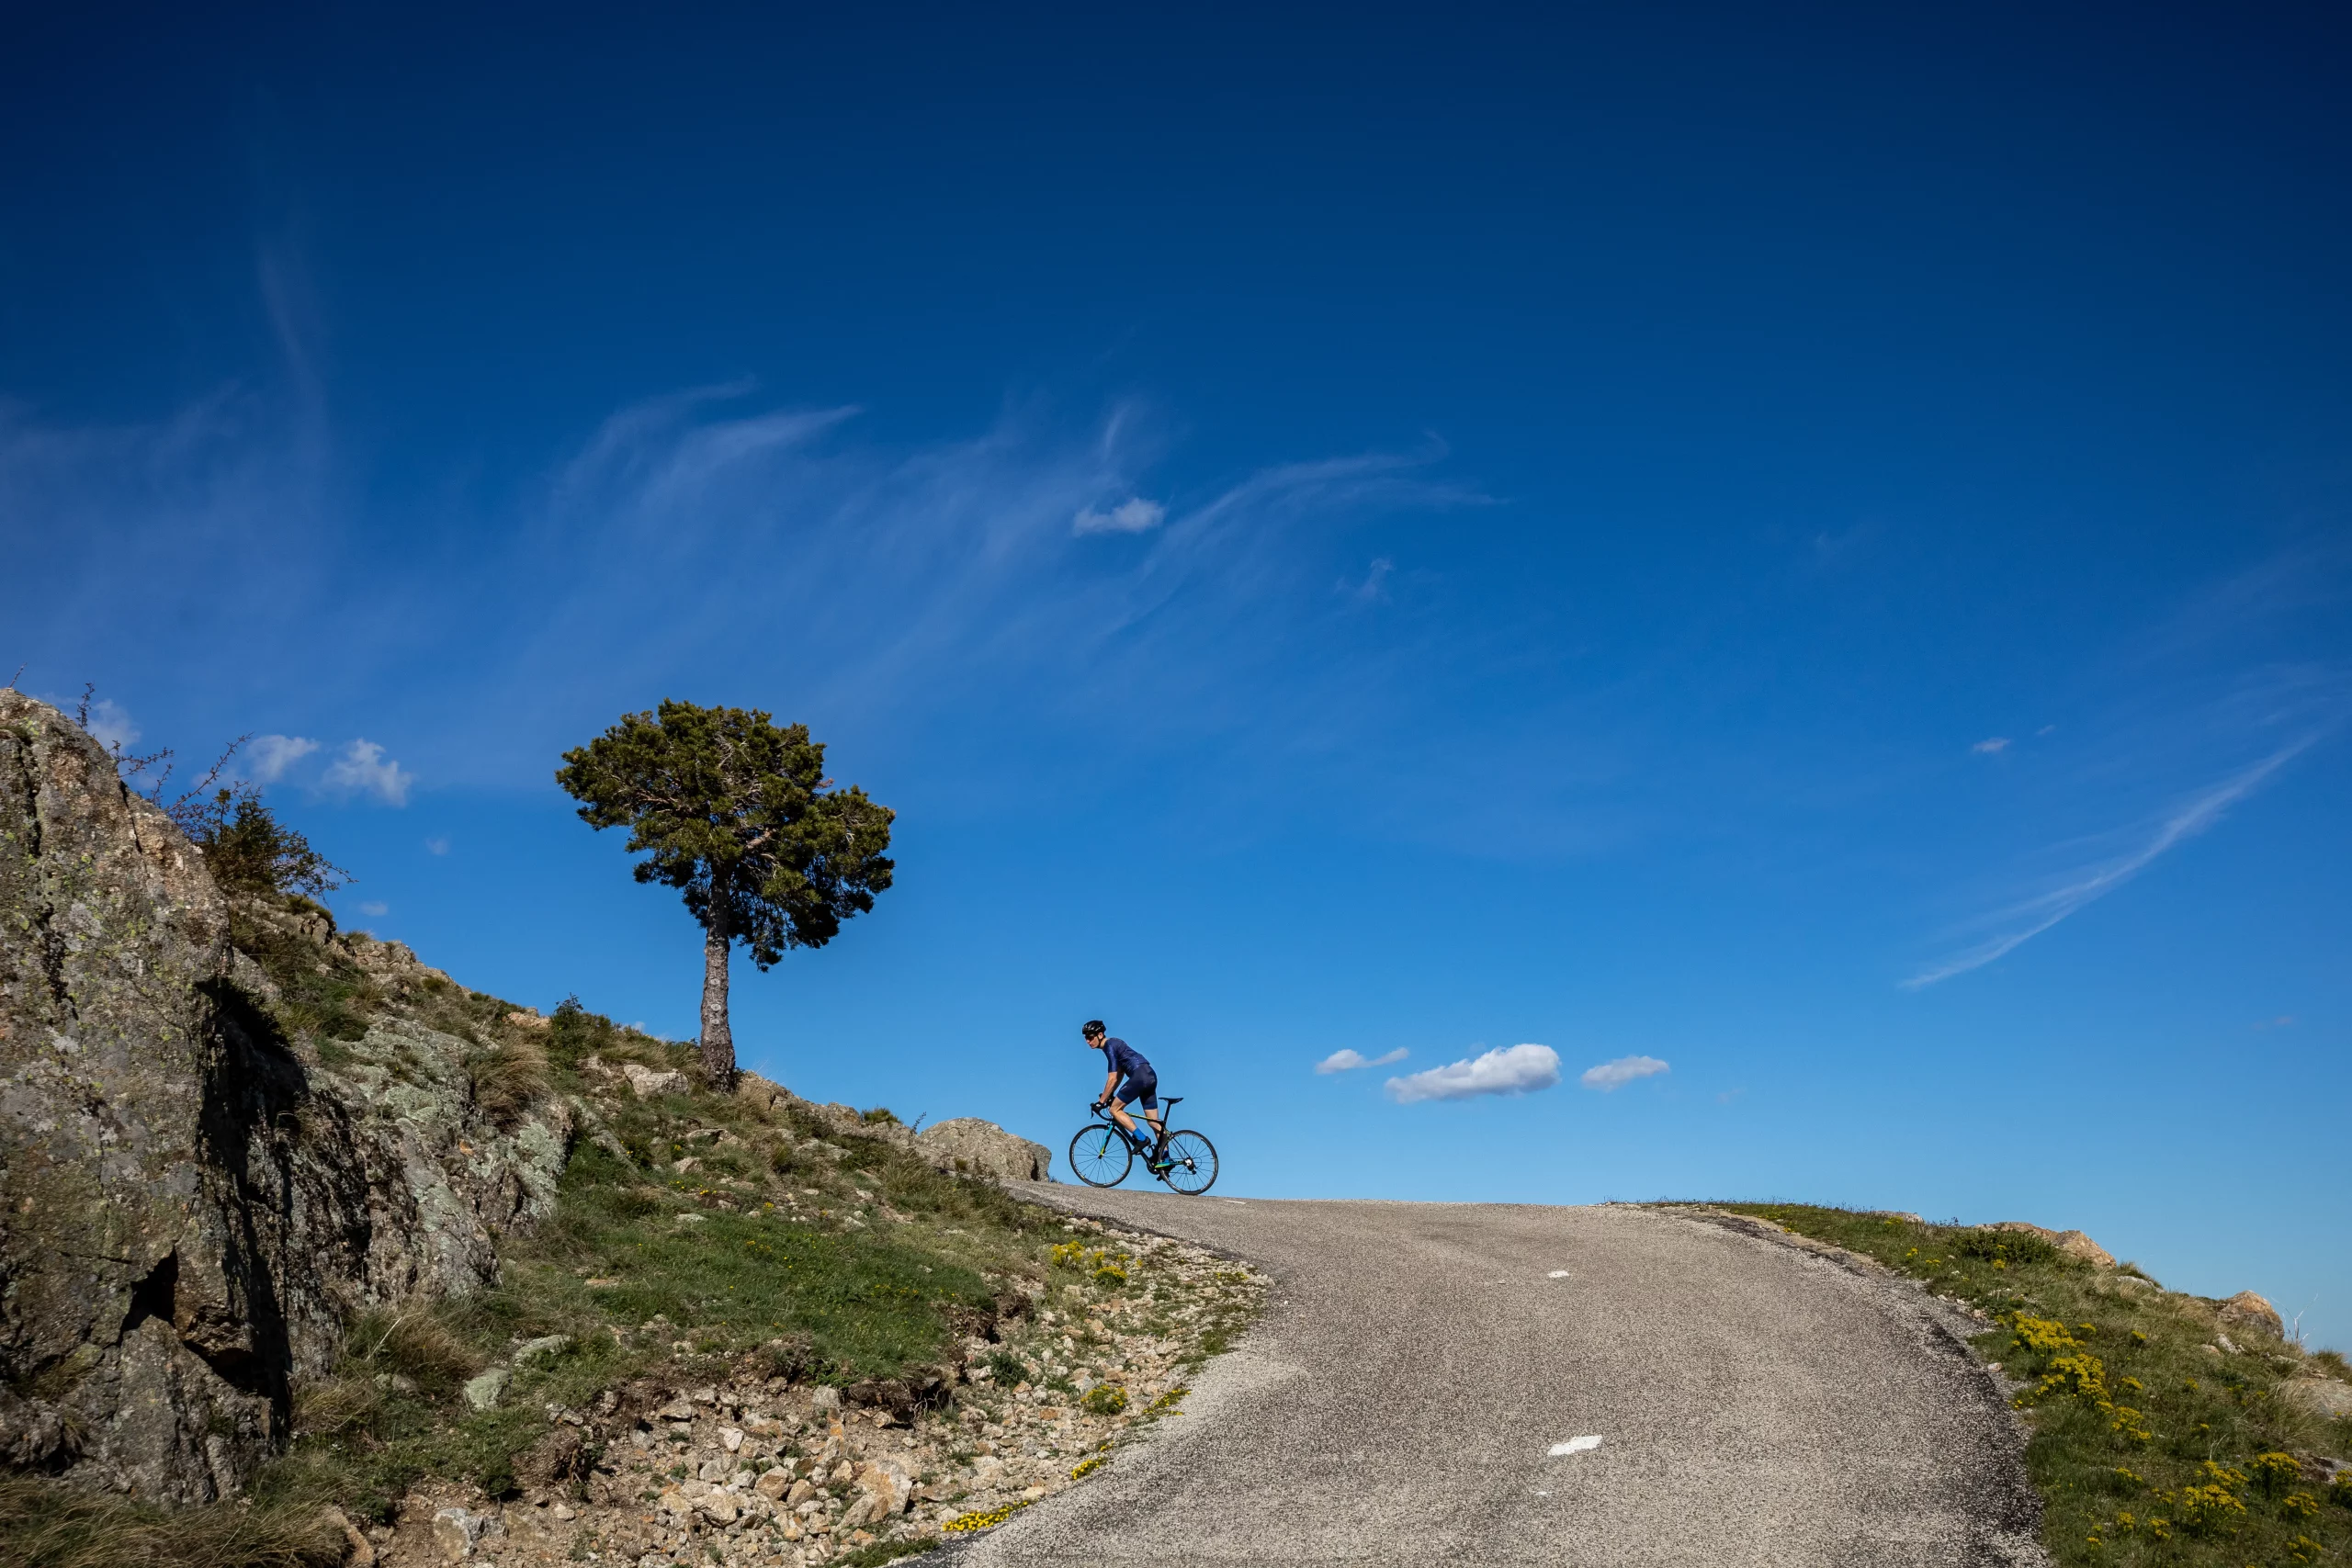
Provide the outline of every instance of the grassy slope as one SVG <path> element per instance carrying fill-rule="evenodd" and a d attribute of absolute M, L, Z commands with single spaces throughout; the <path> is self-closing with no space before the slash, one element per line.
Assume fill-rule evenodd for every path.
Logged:
<path fill-rule="evenodd" d="M 617 1095 L 608 1127 L 628 1156 L 584 1141 L 570 1163 L 553 1221 L 505 1249 L 499 1285 L 463 1301 L 370 1314 L 356 1325 L 341 1375 L 305 1393 L 296 1450 L 260 1489 L 264 1498 L 317 1498 L 379 1517 L 420 1473 L 474 1480 L 494 1495 L 509 1484 L 514 1461 L 546 1429 L 546 1404 L 584 1405 L 603 1390 L 659 1369 L 682 1380 L 720 1376 L 752 1359 L 772 1374 L 847 1382 L 920 1371 L 945 1359 L 958 1327 L 987 1319 L 1018 1281 L 1043 1277 L 1050 1219 L 985 1185 L 939 1172 L 887 1143 L 845 1135 L 797 1106 L 773 1112 L 735 1097 L 696 1092 L 648 1101 Z M 558 1092 L 578 1088 L 587 1057 L 688 1069 L 692 1053 L 569 1012 L 548 1034 L 548 1070 Z M 456 1397 L 460 1384 L 517 1341 L 560 1335 L 571 1345 L 517 1371 L 497 1410 L 470 1414 Z M 690 1153 L 696 1166 L 683 1175 L 667 1168 Z"/>
<path fill-rule="evenodd" d="M 2343 1358 L 2328 1352 L 2315 1358 L 2266 1332 L 2218 1325 L 2214 1303 L 2161 1291 L 2129 1265 L 2111 1270 L 2066 1257 L 2034 1236 L 1916 1223 L 1906 1218 L 1804 1205 L 1726 1203 L 1713 1206 L 1769 1220 L 1794 1232 L 1860 1254 L 1994 1316 L 2000 1325 L 1975 1340 L 1979 1352 L 2023 1387 L 2015 1397 L 2031 1427 L 2025 1462 L 2045 1503 L 2044 1541 L 2057 1564 L 2159 1564 L 2221 1568 L 2342 1561 L 2352 1554 L 2352 1474 L 2323 1485 L 2319 1458 L 2352 1455 L 2352 1421 L 2324 1421 L 2278 1396 L 2288 1375 L 2345 1374 Z M 2222 1332 L 2243 1353 L 2218 1351 Z"/>
<path fill-rule="evenodd" d="M 332 1503 L 360 1522 L 382 1517 L 418 1477 L 435 1475 L 505 1491 L 528 1450 L 547 1434 L 547 1404 L 584 1405 L 615 1384 L 656 1371 L 676 1383 L 747 1371 L 843 1382 L 916 1375 L 955 1357 L 951 1342 L 1002 1308 L 1026 1309 L 1025 1285 L 1046 1279 L 1060 1218 L 1014 1202 L 993 1186 L 939 1172 L 881 1139 L 855 1136 L 799 1104 L 769 1110 L 739 1097 L 697 1091 L 641 1101 L 589 1064 L 634 1062 L 695 1074 L 693 1054 L 568 1006 L 548 1029 L 507 1022 L 514 1005 L 437 981 L 395 989 L 332 947 L 322 974 L 317 948 L 243 921 L 237 935 L 284 990 L 277 1020 L 300 1049 L 328 1066 L 351 1059 L 371 1017 L 402 1014 L 469 1043 L 468 1069 L 482 1104 L 512 1116 L 549 1094 L 609 1107 L 572 1156 L 551 1223 L 504 1247 L 499 1284 L 465 1301 L 400 1303 L 361 1316 L 334 1376 L 299 1392 L 293 1450 L 259 1482 L 249 1503 L 169 1514 L 21 1480 L 0 1482 L 0 1560 L 42 1568 L 85 1568 L 131 1561 L 198 1568 L 263 1568 L 342 1562 L 341 1533 L 317 1525 L 319 1506 Z M 517 1370 L 497 1409 L 469 1410 L 461 1385 L 529 1339 L 561 1335 L 570 1345 Z"/>

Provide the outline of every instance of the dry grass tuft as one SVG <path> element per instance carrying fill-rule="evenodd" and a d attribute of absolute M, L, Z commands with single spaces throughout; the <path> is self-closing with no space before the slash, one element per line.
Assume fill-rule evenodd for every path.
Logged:
<path fill-rule="evenodd" d="M 411 1301 L 395 1309 L 379 1310 L 361 1318 L 349 1337 L 346 1369 L 354 1371 L 386 1372 L 412 1380 L 420 1393 L 435 1400 L 448 1398 L 467 1381 L 482 1371 L 486 1360 L 428 1303 Z"/>
<path fill-rule="evenodd" d="M 550 1091 L 551 1083 L 549 1065 L 545 1052 L 534 1043 L 514 1038 L 469 1057 L 466 1063 L 476 1101 L 503 1131 L 513 1131 L 532 1104 Z"/>
<path fill-rule="evenodd" d="M 0 1558 L 15 1568 L 334 1568 L 345 1561 L 346 1540 L 340 1527 L 314 1509 L 277 1509 L 222 1504 L 169 1511 L 108 1495 L 88 1494 L 49 1480 L 0 1477 Z"/>

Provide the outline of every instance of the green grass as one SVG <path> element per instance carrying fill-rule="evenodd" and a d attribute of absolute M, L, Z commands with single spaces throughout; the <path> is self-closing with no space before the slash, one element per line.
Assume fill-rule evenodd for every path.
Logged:
<path fill-rule="evenodd" d="M 234 945 L 254 959 L 280 989 L 281 998 L 276 1012 L 277 1021 L 289 1037 L 307 1034 L 322 1043 L 355 1041 L 365 1034 L 368 1018 L 381 1009 L 387 999 L 355 961 L 335 947 L 320 948 L 302 938 L 257 920 L 241 908 L 232 906 L 231 934 Z"/>
<path fill-rule="evenodd" d="M 2352 1485 L 2322 1486 L 2312 1460 L 2352 1456 L 2352 1421 L 2324 1421 L 2278 1396 L 2288 1375 L 2345 1370 L 2333 1351 L 2314 1356 L 2264 1331 L 2216 1325 L 2214 1303 L 2160 1291 L 2131 1267 L 2109 1269 L 2069 1258 L 2031 1234 L 1991 1232 L 1809 1205 L 1726 1203 L 1710 1206 L 1762 1219 L 1871 1258 L 1993 1316 L 1998 1325 L 1974 1339 L 1979 1355 L 2027 1387 L 2014 1398 L 2031 1427 L 2025 1464 L 2044 1505 L 2043 1541 L 2055 1563 L 2232 1568 L 2338 1562 L 2352 1554 Z M 2216 1332 L 2226 1333 L 2243 1353 L 2215 1353 Z"/>
<path fill-rule="evenodd" d="M 345 1358 L 333 1377 L 301 1391 L 294 1448 L 254 1488 L 263 1503 L 292 1509 L 331 1500 L 358 1520 L 381 1519 L 420 1477 L 471 1482 L 494 1496 L 511 1489 L 531 1447 L 547 1437 L 546 1404 L 586 1407 L 602 1391 L 646 1374 L 684 1384 L 748 1372 L 842 1382 L 922 1372 L 960 1359 L 956 1338 L 990 1318 L 1019 1280 L 1042 1277 L 1052 1220 L 989 1186 L 938 1171 L 878 1138 L 842 1133 L 796 1105 L 772 1112 L 738 1097 L 695 1092 L 641 1102 L 622 1090 L 612 1097 L 605 1122 L 626 1156 L 583 1139 L 567 1166 L 552 1218 L 504 1249 L 498 1286 L 466 1298 L 370 1314 L 353 1324 Z M 583 1094 L 594 1087 L 589 1059 L 692 1069 L 692 1052 L 621 1029 L 569 1003 L 548 1030 L 505 1025 L 506 1003 L 451 991 L 415 998 L 412 1012 L 488 1050 L 526 1050 L 550 1092 Z M 515 1371 L 497 1409 L 472 1413 L 459 1397 L 465 1380 L 504 1359 L 516 1341 L 569 1335 L 570 1348 Z"/>

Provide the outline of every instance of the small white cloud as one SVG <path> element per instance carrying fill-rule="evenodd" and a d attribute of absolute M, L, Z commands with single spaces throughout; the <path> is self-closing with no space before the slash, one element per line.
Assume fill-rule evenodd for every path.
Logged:
<path fill-rule="evenodd" d="M 1671 1071 L 1666 1061 L 1642 1055 L 1635 1055 L 1619 1058 L 1589 1068 L 1579 1077 L 1585 1087 L 1607 1092 L 1641 1078 Z"/>
<path fill-rule="evenodd" d="M 126 748 L 140 739 L 141 732 L 126 710 L 110 699 L 100 698 L 89 704 L 87 729 L 91 736 L 110 750 Z"/>
<path fill-rule="evenodd" d="M 364 901 L 356 906 L 360 913 L 371 917 L 382 917 L 390 913 L 389 905 L 381 901 Z"/>
<path fill-rule="evenodd" d="M 447 836 L 436 836 L 426 839 L 424 842 L 428 852 L 436 856 L 445 856 L 450 852 L 451 841 Z"/>
<path fill-rule="evenodd" d="M 1520 1043 L 1412 1075 L 1389 1079 L 1385 1087 L 1390 1098 L 1400 1104 L 1436 1100 L 1453 1100 L 1492 1094 L 1521 1094 L 1548 1088 L 1559 1081 L 1559 1058 L 1550 1047 L 1535 1043 Z"/>
<path fill-rule="evenodd" d="M 274 734 L 257 736 L 246 749 L 247 771 L 254 783 L 267 784 L 278 781 L 292 764 L 320 750 L 320 743 L 314 739 Z"/>
<path fill-rule="evenodd" d="M 356 739 L 322 776 L 322 783 L 329 789 L 372 795 L 386 805 L 403 807 L 414 777 L 395 761 L 384 759 L 384 747 L 364 739 Z"/>
<path fill-rule="evenodd" d="M 1329 1074 L 1373 1066 L 1387 1066 L 1405 1059 L 1409 1054 L 1407 1049 L 1399 1047 L 1374 1058 L 1367 1058 L 1353 1049 L 1343 1048 L 1317 1063 L 1314 1070 L 1319 1074 Z"/>
<path fill-rule="evenodd" d="M 1991 737 L 1973 744 L 1971 748 L 1972 752 L 1979 754 L 1996 754 L 2004 750 L 2011 744 L 2011 740 L 2005 737 Z"/>
<path fill-rule="evenodd" d="M 1145 498 L 1136 497 L 1122 502 L 1106 513 L 1090 507 L 1080 511 L 1073 520 L 1073 531 L 1079 535 L 1101 533 L 1142 533 L 1156 526 L 1165 518 L 1165 508 L 1159 503 Z"/>

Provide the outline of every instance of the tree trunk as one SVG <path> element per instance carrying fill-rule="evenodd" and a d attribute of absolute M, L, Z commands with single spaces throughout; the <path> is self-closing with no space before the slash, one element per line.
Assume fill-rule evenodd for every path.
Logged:
<path fill-rule="evenodd" d="M 702 1000 L 699 1052 L 704 1071 L 712 1087 L 722 1091 L 732 1090 L 738 1074 L 729 1017 L 729 969 L 731 941 L 717 911 L 707 931 L 705 976 Z"/>

